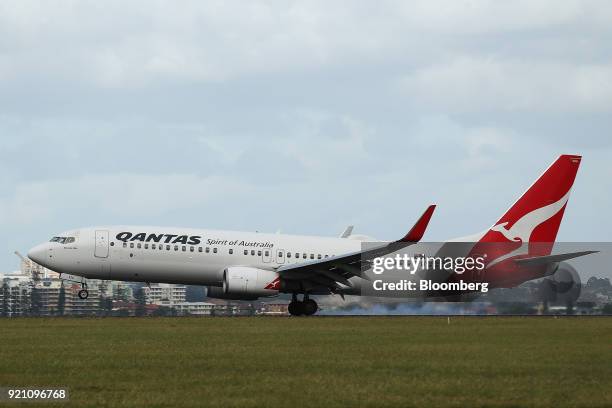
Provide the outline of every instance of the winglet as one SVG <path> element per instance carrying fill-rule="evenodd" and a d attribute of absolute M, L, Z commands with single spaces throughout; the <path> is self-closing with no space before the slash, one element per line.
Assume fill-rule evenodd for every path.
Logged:
<path fill-rule="evenodd" d="M 419 242 L 422 238 L 426 230 L 430 220 L 437 205 L 430 205 L 419 219 L 408 233 L 401 239 L 396 242 Z"/>
<path fill-rule="evenodd" d="M 348 238 L 352 233 L 354 226 L 352 225 L 348 225 L 339 237 L 342 238 Z"/>

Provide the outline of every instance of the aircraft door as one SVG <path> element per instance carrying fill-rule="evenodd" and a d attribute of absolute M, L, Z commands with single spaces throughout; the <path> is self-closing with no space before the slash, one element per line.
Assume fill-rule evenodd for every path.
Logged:
<path fill-rule="evenodd" d="M 271 251 L 270 249 L 266 249 L 262 251 L 262 259 L 264 263 L 268 263 L 272 260 L 272 256 Z"/>
<path fill-rule="evenodd" d="M 109 252 L 109 230 L 95 230 L 95 247 L 94 256 L 100 258 L 108 258 Z"/>
<path fill-rule="evenodd" d="M 277 249 L 276 251 L 276 255 L 277 263 L 282 264 L 285 262 L 285 251 L 282 249 Z"/>

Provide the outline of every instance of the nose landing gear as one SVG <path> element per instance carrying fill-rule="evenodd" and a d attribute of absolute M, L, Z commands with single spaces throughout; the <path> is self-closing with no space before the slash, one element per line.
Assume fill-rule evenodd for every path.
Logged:
<path fill-rule="evenodd" d="M 318 310 L 318 304 L 313 300 L 309 298 L 308 294 L 304 294 L 304 297 L 302 301 L 297 300 L 297 294 L 294 293 L 292 300 L 288 307 L 289 313 L 293 316 L 302 316 L 300 315 L 309 316 L 315 314 Z"/>
<path fill-rule="evenodd" d="M 83 300 L 87 299 L 89 295 L 87 288 L 87 284 L 86 283 L 82 283 L 82 288 L 78 293 L 79 298 Z"/>

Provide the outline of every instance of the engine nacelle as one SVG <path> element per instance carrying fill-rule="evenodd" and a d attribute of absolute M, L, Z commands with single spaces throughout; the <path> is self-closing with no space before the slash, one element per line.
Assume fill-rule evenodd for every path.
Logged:
<path fill-rule="evenodd" d="M 241 298 L 252 298 L 274 296 L 278 294 L 280 289 L 280 278 L 278 272 L 255 268 L 239 266 L 226 268 L 223 275 L 223 294 L 227 296 L 235 296 Z"/>
<path fill-rule="evenodd" d="M 237 295 L 225 294 L 223 287 L 207 286 L 207 292 L 206 296 L 210 298 L 218 299 L 231 300 L 241 300 L 250 301 L 257 300 L 259 296 L 251 296 Z"/>
<path fill-rule="evenodd" d="M 539 295 L 541 299 L 552 303 L 563 304 L 574 303 L 579 298 L 582 287 L 580 277 L 576 270 L 568 262 L 560 262 L 553 274 L 542 281 Z"/>

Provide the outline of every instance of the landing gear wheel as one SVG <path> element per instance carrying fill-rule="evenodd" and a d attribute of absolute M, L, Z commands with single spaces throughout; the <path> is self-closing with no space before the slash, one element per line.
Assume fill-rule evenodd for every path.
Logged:
<path fill-rule="evenodd" d="M 289 304 L 288 309 L 289 313 L 293 316 L 299 316 L 303 314 L 302 309 L 302 302 L 297 301 L 293 301 Z"/>
<path fill-rule="evenodd" d="M 314 314 L 317 312 L 318 308 L 317 302 L 311 299 L 308 299 L 301 303 L 303 304 L 302 308 L 305 315 L 309 316 Z"/>
<path fill-rule="evenodd" d="M 88 290 L 86 289 L 81 289 L 78 293 L 79 298 L 83 300 L 87 299 L 89 295 Z"/>
<path fill-rule="evenodd" d="M 297 316 L 304 315 L 304 309 L 303 302 L 297 301 L 293 301 L 289 303 L 288 309 L 289 313 L 293 316 Z"/>

